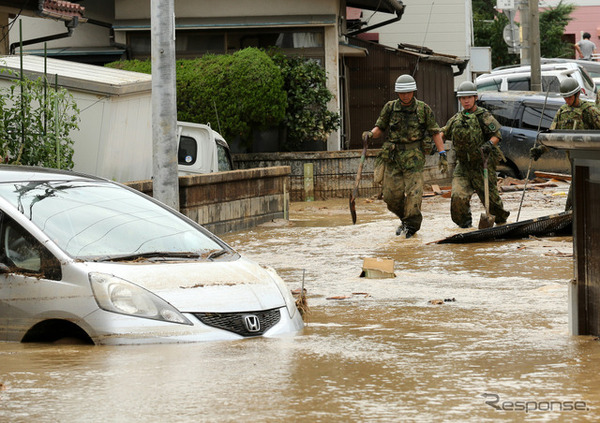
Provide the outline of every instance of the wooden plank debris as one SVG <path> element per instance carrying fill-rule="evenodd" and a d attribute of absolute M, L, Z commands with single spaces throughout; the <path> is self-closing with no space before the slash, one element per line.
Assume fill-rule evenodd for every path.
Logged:
<path fill-rule="evenodd" d="M 537 178 L 538 177 L 548 179 L 553 179 L 563 181 L 570 181 L 572 180 L 572 176 L 567 174 L 563 174 L 557 173 L 538 171 L 533 172 Z"/>

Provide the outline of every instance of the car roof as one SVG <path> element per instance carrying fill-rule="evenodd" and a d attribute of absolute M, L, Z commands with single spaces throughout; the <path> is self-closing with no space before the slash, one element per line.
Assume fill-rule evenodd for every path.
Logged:
<path fill-rule="evenodd" d="M 524 72 L 531 72 L 531 65 L 513 65 L 515 66 L 510 66 L 495 68 L 488 74 L 484 75 L 501 75 Z M 546 63 L 539 65 L 542 71 L 562 70 L 566 70 L 575 69 L 579 67 L 578 63 L 568 62 L 558 62 L 554 63 Z"/>
<path fill-rule="evenodd" d="M 15 181 L 36 181 L 47 180 L 64 181 L 78 179 L 78 180 L 101 181 L 107 181 L 106 179 L 71 171 L 30 166 L 10 165 L 2 164 L 4 165 L 0 165 L 0 183 L 5 183 Z"/>
<path fill-rule="evenodd" d="M 546 93 L 534 91 L 504 91 L 500 92 L 496 91 L 482 91 L 478 93 L 478 99 L 483 101 L 490 100 L 515 101 L 538 103 L 542 104 L 546 102 L 550 104 L 564 104 L 564 98 L 558 94 L 549 92 L 546 100 Z"/>
<path fill-rule="evenodd" d="M 540 60 L 542 64 L 551 63 L 574 63 L 588 69 L 588 68 L 596 71 L 600 71 L 600 62 L 596 62 L 587 60 L 567 59 L 563 58 L 541 58 Z"/>

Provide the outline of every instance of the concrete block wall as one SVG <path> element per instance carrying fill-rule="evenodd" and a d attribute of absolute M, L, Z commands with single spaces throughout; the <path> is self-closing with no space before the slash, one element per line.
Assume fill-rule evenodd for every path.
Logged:
<path fill-rule="evenodd" d="M 290 179 L 290 201 L 307 201 L 311 195 L 313 200 L 325 200 L 331 198 L 341 198 L 348 197 L 353 190 L 362 150 L 347 150 L 345 151 L 334 151 L 238 154 L 233 155 L 234 164 L 239 169 L 259 168 L 271 166 L 289 166 L 291 170 Z M 375 160 L 380 149 L 368 150 L 359 186 L 359 197 L 366 197 L 377 196 L 381 191 L 381 187 L 373 182 Z M 454 165 L 455 159 L 454 151 L 449 149 L 448 153 L 449 167 L 449 174 L 442 174 L 438 169 L 438 159 L 437 154 L 427 156 L 424 174 L 425 183 L 430 184 L 449 185 L 451 180 L 450 176 Z M 306 191 L 306 178 L 312 179 L 313 189 Z M 313 167 L 313 175 L 305 175 L 305 169 Z M 313 166 L 306 167 L 306 163 Z"/>
<path fill-rule="evenodd" d="M 179 177 L 180 211 L 212 232 L 218 235 L 233 231 L 246 229 L 276 219 L 287 219 L 289 207 L 289 176 L 291 171 L 289 166 L 279 166 L 275 167 L 248 169 L 215 173 L 183 176 Z M 152 181 L 129 182 L 126 185 L 152 196 Z"/>

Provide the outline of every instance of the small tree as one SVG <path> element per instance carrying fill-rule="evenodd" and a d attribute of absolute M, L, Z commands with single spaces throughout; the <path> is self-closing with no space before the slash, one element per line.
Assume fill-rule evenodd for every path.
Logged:
<path fill-rule="evenodd" d="M 34 80 L 25 77 L 14 80 L 10 87 L 0 91 L 0 132 L 1 136 L 0 147 L 1 160 L 5 163 L 67 169 L 72 169 L 73 141 L 70 137 L 71 131 L 78 129 L 79 111 L 71 94 L 63 88 L 56 89 L 50 88 L 42 77 Z"/>
<path fill-rule="evenodd" d="M 539 20 L 541 39 L 540 50 L 541 48 L 541 56 L 549 58 L 556 57 L 572 57 L 574 53 L 574 49 L 573 45 L 567 42 L 562 39 L 565 29 L 571 19 L 570 14 L 574 11 L 575 6 L 571 4 L 563 4 L 562 0 L 555 8 L 549 8 L 540 14 Z"/>
<path fill-rule="evenodd" d="M 325 142 L 331 132 L 339 128 L 340 124 L 340 114 L 329 111 L 327 106 L 333 96 L 326 86 L 326 72 L 316 61 L 295 56 L 286 56 L 278 50 L 271 50 L 270 54 L 276 64 L 280 67 L 285 83 L 284 87 L 288 96 L 288 102 L 283 123 L 287 130 L 287 138 L 283 147 L 289 150 L 297 150 L 306 141 L 318 141 Z"/>

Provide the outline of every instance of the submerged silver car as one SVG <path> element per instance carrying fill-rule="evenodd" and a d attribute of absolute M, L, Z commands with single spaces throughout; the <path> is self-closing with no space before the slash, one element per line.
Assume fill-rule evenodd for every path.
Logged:
<path fill-rule="evenodd" d="M 125 186 L 99 178 L 70 172 L 13 166 L 0 166 L 0 340 L 30 342 L 51 342 L 65 338 L 74 338 L 96 344 L 125 344 L 191 342 L 210 340 L 230 340 L 261 336 L 276 336 L 300 332 L 304 325 L 290 290 L 273 269 L 259 265 L 241 256 L 220 239 L 189 219 L 147 196 Z"/>

